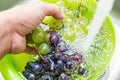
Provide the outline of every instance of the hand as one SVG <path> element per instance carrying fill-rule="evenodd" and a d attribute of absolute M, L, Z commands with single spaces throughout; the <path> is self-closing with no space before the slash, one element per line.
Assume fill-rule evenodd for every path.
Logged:
<path fill-rule="evenodd" d="M 57 19 L 63 19 L 63 15 L 60 11 L 59 7 L 53 4 L 52 4 L 41 2 L 37 3 L 28 4 L 19 6 L 18 6 L 8 10 L 1 12 L 0 13 L 0 58 L 2 58 L 5 54 L 10 52 L 13 53 L 19 53 L 19 52 L 31 50 L 30 48 L 26 48 L 26 37 L 25 39 L 26 34 L 30 33 L 33 29 L 35 29 L 36 26 L 40 24 L 40 23 L 44 18 L 46 16 L 52 16 Z"/>

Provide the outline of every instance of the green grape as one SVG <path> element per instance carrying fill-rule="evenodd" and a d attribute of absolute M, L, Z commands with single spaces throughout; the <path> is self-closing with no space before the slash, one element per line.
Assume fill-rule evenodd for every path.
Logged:
<path fill-rule="evenodd" d="M 38 49 L 40 53 L 46 55 L 44 54 L 48 54 L 49 50 L 49 45 L 45 43 L 43 43 L 39 45 Z"/>
<path fill-rule="evenodd" d="M 73 20 L 69 18 L 65 18 L 67 19 L 64 19 L 64 23 L 65 25 L 69 25 L 69 24 L 73 23 Z"/>
<path fill-rule="evenodd" d="M 81 30 L 81 26 L 77 24 L 74 25 L 75 31 L 76 32 L 80 32 Z"/>
<path fill-rule="evenodd" d="M 50 17 L 46 16 L 48 17 L 45 17 L 44 21 L 43 19 L 43 23 L 44 23 L 49 25 L 51 29 L 56 29 L 62 25 L 60 20 L 57 20 L 52 17 L 48 16 Z"/>
<path fill-rule="evenodd" d="M 71 30 L 66 30 L 68 31 L 65 31 L 63 35 L 64 39 L 72 42 L 73 41 L 76 39 L 76 33 L 75 32 Z"/>
<path fill-rule="evenodd" d="M 37 27 L 31 32 L 39 32 L 43 31 L 41 27 Z"/>
<path fill-rule="evenodd" d="M 87 18 L 83 17 L 81 17 L 81 18 L 77 20 L 77 22 L 81 27 L 85 27 L 88 26 L 88 22 L 89 23 Z"/>
<path fill-rule="evenodd" d="M 72 18 L 74 15 L 75 14 L 71 11 L 67 11 L 66 13 L 66 17 L 67 16 Z"/>
<path fill-rule="evenodd" d="M 46 16 L 42 22 L 46 24 L 51 22 L 52 17 L 50 17 Z"/>
<path fill-rule="evenodd" d="M 88 32 L 88 31 L 87 27 L 82 27 L 82 30 L 87 36 Z"/>
<path fill-rule="evenodd" d="M 32 38 L 35 43 L 40 43 L 45 42 L 45 40 L 46 32 L 45 32 L 40 29 L 35 29 L 32 34 Z"/>
<path fill-rule="evenodd" d="M 47 34 L 45 37 L 45 40 L 48 44 L 50 41 L 50 34 Z"/>

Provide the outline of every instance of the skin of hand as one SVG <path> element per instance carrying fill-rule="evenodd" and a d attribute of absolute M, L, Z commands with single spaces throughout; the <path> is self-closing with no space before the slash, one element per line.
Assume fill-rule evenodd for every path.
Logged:
<path fill-rule="evenodd" d="M 44 16 L 52 16 L 57 19 L 62 20 L 64 17 L 59 8 L 59 7 L 54 4 L 47 3 L 41 2 L 37 2 L 39 3 L 32 3 L 19 6 L 17 6 L 8 10 L 7 10 L 0 12 L 0 60 L 5 54 L 10 53 L 17 53 L 26 51 L 31 52 L 33 51 L 34 52 L 31 47 L 26 47 L 26 34 L 30 33 L 34 28 L 35 30 L 35 27 L 39 25 L 41 21 L 46 17 Z"/>

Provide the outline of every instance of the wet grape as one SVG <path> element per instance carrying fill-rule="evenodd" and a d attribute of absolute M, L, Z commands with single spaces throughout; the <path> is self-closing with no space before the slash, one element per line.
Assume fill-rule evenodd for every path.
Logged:
<path fill-rule="evenodd" d="M 67 61 L 67 57 L 65 55 L 61 55 L 59 59 L 63 61 L 65 64 Z"/>
<path fill-rule="evenodd" d="M 82 62 L 83 60 L 83 56 L 81 54 L 77 54 L 74 56 L 74 60 L 78 62 Z"/>
<path fill-rule="evenodd" d="M 59 42 L 57 45 L 58 48 L 60 52 L 64 52 L 68 50 L 64 43 L 63 42 Z"/>
<path fill-rule="evenodd" d="M 27 79 L 28 80 L 34 80 L 35 79 L 35 75 L 29 72 L 25 71 L 22 73 Z"/>
<path fill-rule="evenodd" d="M 62 73 L 64 69 L 65 68 L 59 65 L 57 63 L 54 67 L 54 72 L 58 75 Z"/>
<path fill-rule="evenodd" d="M 75 32 L 71 30 L 69 30 L 65 31 L 65 33 L 63 35 L 64 39 L 69 41 L 72 42 L 76 39 L 76 33 Z"/>
<path fill-rule="evenodd" d="M 55 52 L 55 57 L 58 61 L 60 59 L 61 55 L 62 54 L 56 53 Z"/>
<path fill-rule="evenodd" d="M 53 77 L 49 74 L 43 74 L 45 75 L 41 76 L 42 80 L 53 80 Z"/>
<path fill-rule="evenodd" d="M 41 54 L 45 54 L 44 55 L 49 53 L 49 45 L 45 43 L 44 43 L 40 44 L 40 46 L 38 48 L 38 49 Z"/>
<path fill-rule="evenodd" d="M 37 62 L 29 62 L 28 64 L 27 62 L 27 67 L 36 74 L 38 74 L 44 71 L 44 69 L 42 65 L 43 64 L 41 64 Z"/>
<path fill-rule="evenodd" d="M 63 73 L 59 76 L 59 79 L 57 80 L 69 80 L 67 75 Z"/>
<path fill-rule="evenodd" d="M 62 60 L 58 60 L 57 62 L 57 66 L 58 65 L 62 67 L 64 67 L 64 64 Z"/>
<path fill-rule="evenodd" d="M 50 41 L 50 34 L 46 34 L 45 39 L 45 40 L 48 44 Z"/>
<path fill-rule="evenodd" d="M 52 33 L 51 31 L 50 40 L 52 44 L 54 44 L 58 43 L 59 39 L 59 37 L 57 33 L 58 32 L 53 31 Z"/>
<path fill-rule="evenodd" d="M 45 41 L 46 32 L 45 32 L 38 28 L 39 29 L 35 29 L 32 34 L 32 38 L 35 43 L 41 43 Z"/>
<path fill-rule="evenodd" d="M 74 63 L 72 61 L 68 61 L 66 64 L 66 68 L 68 69 L 72 69 L 74 67 Z"/>

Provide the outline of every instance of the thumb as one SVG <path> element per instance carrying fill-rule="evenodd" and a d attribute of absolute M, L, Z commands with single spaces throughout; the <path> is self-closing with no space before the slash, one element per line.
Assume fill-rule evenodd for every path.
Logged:
<path fill-rule="evenodd" d="M 29 33 L 34 29 L 35 29 L 35 27 L 39 25 L 41 21 L 46 17 L 44 16 L 52 16 L 57 19 L 61 20 L 65 17 L 64 16 L 57 5 L 43 2 L 39 2 L 37 3 L 27 4 L 20 6 L 18 6 L 9 10 L 8 9 L 8 13 L 7 11 L 6 13 L 8 17 L 9 15 L 10 19 L 9 21 L 12 23 L 12 28 L 14 25 L 14 30 L 15 30 L 19 33 L 24 36 Z"/>
<path fill-rule="evenodd" d="M 37 4 L 39 4 L 39 7 L 46 17 L 47 16 L 53 16 L 55 18 L 60 20 L 64 18 L 64 14 L 60 11 L 60 8 L 55 4 L 53 4 L 41 2 Z"/>

